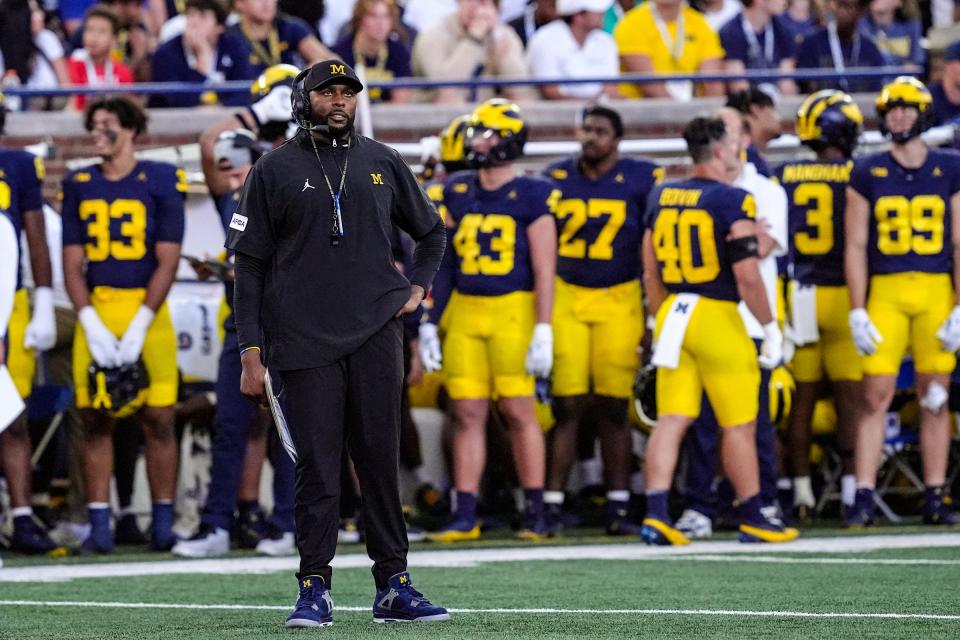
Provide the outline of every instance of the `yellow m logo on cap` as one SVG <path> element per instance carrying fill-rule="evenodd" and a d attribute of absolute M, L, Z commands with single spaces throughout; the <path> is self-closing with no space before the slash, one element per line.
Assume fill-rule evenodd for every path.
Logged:
<path fill-rule="evenodd" d="M 331 74 L 345 74 L 345 65 L 341 64 L 331 64 L 330 67 Z"/>
<path fill-rule="evenodd" d="M 371 173 L 372 183 L 376 185 L 381 185 L 383 184 L 382 175 L 381 173 Z"/>

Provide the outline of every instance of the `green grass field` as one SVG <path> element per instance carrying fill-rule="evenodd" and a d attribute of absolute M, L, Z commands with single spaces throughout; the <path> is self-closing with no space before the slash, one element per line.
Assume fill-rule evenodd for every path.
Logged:
<path fill-rule="evenodd" d="M 798 545 L 744 547 L 726 541 L 694 544 L 682 556 L 645 548 L 639 542 L 567 537 L 547 545 L 517 545 L 501 538 L 470 547 L 416 546 L 410 560 L 415 584 L 436 602 L 451 608 L 451 621 L 432 625 L 374 625 L 369 619 L 374 587 L 359 546 L 341 546 L 334 575 L 335 625 L 328 629 L 288 631 L 281 625 L 294 600 L 296 585 L 290 569 L 296 559 L 270 560 L 274 568 L 260 566 L 262 573 L 248 574 L 254 556 L 235 554 L 225 561 L 175 561 L 126 549 L 109 559 L 34 559 L 7 555 L 0 576 L 0 639 L 160 638 L 223 639 L 322 635 L 334 638 L 675 638 L 959 638 L 960 634 L 960 532 L 929 537 L 930 528 L 882 528 L 877 535 L 854 536 L 827 529 L 814 531 Z M 75 577 L 78 571 L 102 577 Z"/>

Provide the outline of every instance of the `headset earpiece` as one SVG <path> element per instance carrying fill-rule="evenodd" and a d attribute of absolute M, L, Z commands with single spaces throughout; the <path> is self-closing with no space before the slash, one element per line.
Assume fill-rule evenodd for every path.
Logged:
<path fill-rule="evenodd" d="M 304 87 L 305 79 L 310 69 L 309 67 L 300 72 L 294 79 L 291 95 L 291 107 L 293 118 L 301 128 L 308 129 L 310 128 L 311 107 L 308 93 Z"/>

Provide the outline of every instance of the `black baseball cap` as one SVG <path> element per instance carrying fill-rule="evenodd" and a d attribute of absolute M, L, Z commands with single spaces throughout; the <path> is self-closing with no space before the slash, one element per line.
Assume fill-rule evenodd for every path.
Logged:
<path fill-rule="evenodd" d="M 345 85 L 359 92 L 364 88 L 352 67 L 339 59 L 331 59 L 316 63 L 309 70 L 304 80 L 304 89 L 309 92 L 327 86 L 337 84 Z"/>

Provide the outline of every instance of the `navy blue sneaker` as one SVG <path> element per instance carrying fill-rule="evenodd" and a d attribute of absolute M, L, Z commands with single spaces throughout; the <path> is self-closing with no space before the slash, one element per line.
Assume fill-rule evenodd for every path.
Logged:
<path fill-rule="evenodd" d="M 318 576 L 305 576 L 299 582 L 299 595 L 294 610 L 286 619 L 285 626 L 290 628 L 307 627 L 324 627 L 333 625 L 333 601 L 322 577 Z"/>
<path fill-rule="evenodd" d="M 924 511 L 923 520 L 924 524 L 954 526 L 960 524 L 960 513 L 954 511 L 951 496 L 945 494 L 941 488 L 927 491 L 927 498 Z"/>
<path fill-rule="evenodd" d="M 20 553 L 35 555 L 52 553 L 58 546 L 52 541 L 46 531 L 36 523 L 31 515 L 14 517 L 14 527 L 10 545 L 11 549 Z"/>
<path fill-rule="evenodd" d="M 640 536 L 642 532 L 642 526 L 633 522 L 629 516 L 629 508 L 627 502 L 613 501 L 608 501 L 606 507 L 606 534 L 609 536 Z"/>
<path fill-rule="evenodd" d="M 378 592 L 375 598 L 373 608 L 373 621 L 377 623 L 398 622 L 434 622 L 445 621 L 449 619 L 449 614 L 445 608 L 434 605 L 412 586 L 409 573 L 404 572 L 394 575 L 389 579 L 387 588 Z"/>
<path fill-rule="evenodd" d="M 875 503 L 874 490 L 869 488 L 859 488 L 856 492 L 854 505 L 846 509 L 844 514 L 845 526 L 848 528 L 858 529 L 874 525 L 875 521 L 874 515 L 876 507 Z"/>

